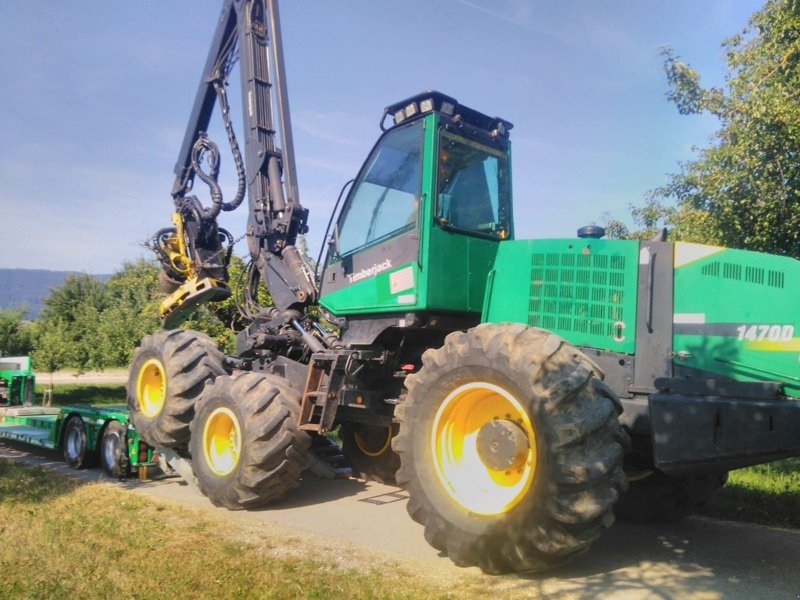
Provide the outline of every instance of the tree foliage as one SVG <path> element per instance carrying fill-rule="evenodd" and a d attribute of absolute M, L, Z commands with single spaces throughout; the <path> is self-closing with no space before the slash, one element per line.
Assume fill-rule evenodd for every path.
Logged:
<path fill-rule="evenodd" d="M 37 323 L 32 360 L 33 367 L 38 371 L 50 373 L 72 365 L 73 350 L 71 346 L 68 328 L 64 322 L 59 320 Z"/>
<path fill-rule="evenodd" d="M 154 264 L 142 260 L 132 263 L 126 263 L 110 278 L 105 287 L 105 308 L 100 316 L 95 330 L 92 335 L 94 343 L 90 352 L 92 368 L 103 368 L 107 366 L 123 366 L 130 362 L 134 348 L 144 336 L 153 332 L 159 327 L 157 308 L 158 298 L 156 293 L 158 269 Z"/>
<path fill-rule="evenodd" d="M 17 356 L 29 354 L 32 348 L 33 334 L 31 325 L 24 322 L 25 310 L 4 310 L 0 309 L 0 355 L 5 356 Z"/>
<path fill-rule="evenodd" d="M 32 335 L 34 354 L 33 358 L 36 368 L 49 372 L 67 367 L 82 370 L 128 366 L 134 350 L 142 338 L 159 329 L 158 306 L 163 296 L 158 290 L 157 280 L 159 267 L 154 263 L 141 260 L 133 263 L 126 263 L 105 283 L 87 275 L 73 275 L 68 277 L 61 286 L 54 288 L 45 302 L 45 307 Z M 246 325 L 239 314 L 235 299 L 244 283 L 245 264 L 235 255 L 230 263 L 230 282 L 233 292 L 232 297 L 220 303 L 202 305 L 196 308 L 182 324 L 182 328 L 204 331 L 216 340 L 225 351 L 233 352 L 235 345 L 235 334 Z M 270 302 L 269 296 L 262 289 L 258 299 L 263 303 Z M 2 338 L 4 320 L 0 317 L 0 343 Z"/>
<path fill-rule="evenodd" d="M 679 172 L 671 176 L 666 185 L 651 192 L 644 210 L 659 209 L 661 222 L 674 228 L 674 238 L 789 255 L 800 257 L 800 0 L 769 0 L 762 9 L 752 15 L 743 31 L 722 43 L 728 65 L 724 88 L 704 88 L 696 71 L 682 61 L 669 47 L 663 50 L 665 71 L 670 88 L 668 96 L 682 114 L 712 113 L 720 120 L 720 126 L 708 147 L 700 150 L 696 159 L 682 164 Z M 675 201 L 677 207 L 664 209 L 663 201 Z"/>

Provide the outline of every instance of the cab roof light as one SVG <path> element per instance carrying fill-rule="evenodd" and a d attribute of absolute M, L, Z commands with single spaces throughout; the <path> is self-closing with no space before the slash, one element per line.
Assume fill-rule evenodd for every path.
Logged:
<path fill-rule="evenodd" d="M 498 137 L 502 137 L 507 133 L 505 125 L 502 121 L 498 121 L 496 128 L 492 131 L 491 131 L 490 135 L 494 138 Z"/>
<path fill-rule="evenodd" d="M 393 117 L 393 126 L 397 126 L 411 119 L 415 119 L 432 112 L 437 112 L 451 119 L 458 119 L 488 133 L 496 138 L 508 138 L 508 132 L 512 128 L 512 124 L 506 120 L 490 116 L 460 104 L 456 99 L 436 91 L 429 90 L 390 105 L 385 108 L 379 125 L 383 131 L 387 130 L 383 122 L 387 116 Z"/>

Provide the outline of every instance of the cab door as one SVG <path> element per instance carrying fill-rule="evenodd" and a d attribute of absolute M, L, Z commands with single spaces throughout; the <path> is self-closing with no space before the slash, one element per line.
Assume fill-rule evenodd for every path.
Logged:
<path fill-rule="evenodd" d="M 424 197 L 425 118 L 391 129 L 381 137 L 362 168 L 344 204 L 334 232 L 334 241 L 328 253 L 321 286 L 321 304 L 328 310 L 337 315 L 379 312 L 404 312 L 417 307 L 418 295 L 421 205 Z"/>

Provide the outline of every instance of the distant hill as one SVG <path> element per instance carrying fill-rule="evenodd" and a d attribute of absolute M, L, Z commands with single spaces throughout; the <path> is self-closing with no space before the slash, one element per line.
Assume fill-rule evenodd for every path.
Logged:
<path fill-rule="evenodd" d="M 32 269 L 8 269 L 0 268 L 0 309 L 16 309 L 23 308 L 27 310 L 26 319 L 37 319 L 43 307 L 43 301 L 49 294 L 51 289 L 60 285 L 69 274 L 77 274 L 77 272 L 67 271 L 55 271 Z M 107 280 L 110 275 L 96 275 L 98 279 Z"/>

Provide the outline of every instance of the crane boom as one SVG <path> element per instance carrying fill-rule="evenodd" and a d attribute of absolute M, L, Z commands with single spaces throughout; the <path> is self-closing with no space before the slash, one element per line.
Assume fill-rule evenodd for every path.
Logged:
<path fill-rule="evenodd" d="M 249 215 L 246 236 L 253 269 L 269 290 L 278 311 L 301 310 L 318 299 L 318 290 L 311 271 L 296 246 L 297 236 L 306 232 L 308 212 L 300 203 L 297 179 L 277 2 L 273 0 L 225 0 L 203 71 L 176 165 L 172 196 L 175 204 L 174 227 L 160 230 L 152 241 L 164 269 L 165 290 L 171 292 L 161 305 L 162 321 L 167 325 L 178 322 L 190 308 L 203 301 L 223 299 L 230 294 L 227 285 L 227 263 L 230 257 L 232 236 L 217 226 L 219 212 L 235 210 L 242 202 L 247 191 Z M 219 171 L 219 150 L 208 136 L 209 123 L 216 106 L 221 111 L 239 180 L 236 196 L 226 203 L 217 179 Z M 226 90 L 229 74 L 238 58 L 245 137 L 243 160 L 231 122 Z M 196 178 L 202 180 L 210 188 L 211 206 L 204 206 L 192 192 Z"/>

